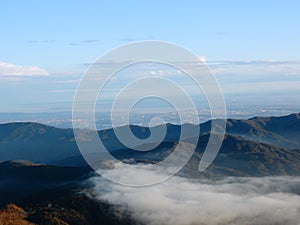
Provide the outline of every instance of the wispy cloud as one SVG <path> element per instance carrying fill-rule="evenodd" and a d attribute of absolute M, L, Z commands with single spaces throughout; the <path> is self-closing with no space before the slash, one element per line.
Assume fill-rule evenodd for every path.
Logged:
<path fill-rule="evenodd" d="M 226 61 L 210 61 L 206 63 L 216 75 L 279 75 L 277 74 L 284 75 L 300 75 L 300 61 L 294 60 L 251 60 L 239 61 L 230 60 Z"/>
<path fill-rule="evenodd" d="M 129 37 L 125 37 L 127 38 L 121 38 L 117 40 L 120 42 L 132 42 L 137 40 L 137 39 Z"/>
<path fill-rule="evenodd" d="M 67 45 L 75 46 L 78 46 L 86 44 L 93 44 L 98 42 L 101 40 L 93 39 L 84 39 L 86 40 L 81 40 L 76 42 L 72 42 Z"/>
<path fill-rule="evenodd" d="M 265 64 L 273 65 L 290 64 L 299 64 L 300 62 L 299 60 L 221 60 L 219 61 L 210 61 L 210 63 L 215 64 L 225 64 L 242 65 L 253 65 L 262 64 L 267 65 Z"/>
<path fill-rule="evenodd" d="M 85 40 L 80 41 L 83 43 L 94 43 L 99 42 L 99 40 L 93 39 L 87 39 Z"/>
<path fill-rule="evenodd" d="M 56 40 L 48 39 L 44 39 L 42 40 L 29 40 L 28 43 L 33 44 L 45 44 L 52 43 L 56 42 Z"/>
<path fill-rule="evenodd" d="M 30 66 L 18 65 L 10 63 L 4 62 L 0 62 L 0 76 L 48 76 L 49 74 L 50 73 L 46 70 L 37 66 Z"/>

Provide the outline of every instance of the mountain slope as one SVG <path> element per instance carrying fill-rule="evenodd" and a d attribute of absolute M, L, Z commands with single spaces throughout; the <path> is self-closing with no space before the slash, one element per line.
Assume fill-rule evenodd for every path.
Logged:
<path fill-rule="evenodd" d="M 267 144 L 252 141 L 230 135 L 226 135 L 223 141 L 222 146 L 216 158 L 213 163 L 213 167 L 221 167 L 225 169 L 235 171 L 236 174 L 231 175 L 257 176 L 278 175 L 300 175 L 300 150 L 283 148 Z M 197 151 L 201 153 L 206 144 L 202 141 L 199 145 Z"/>
<path fill-rule="evenodd" d="M 300 175 L 300 150 L 296 149 L 289 149 L 258 142 L 251 141 L 243 138 L 230 135 L 226 135 L 223 141 L 220 151 L 210 167 L 201 175 L 216 176 L 224 175 L 239 176 L 256 176 L 279 175 Z M 161 143 L 158 147 L 151 151 L 145 152 L 141 152 L 125 149 L 114 152 L 114 156 L 120 160 L 129 159 L 134 159 L 139 161 L 156 162 L 163 160 L 173 151 L 176 146 L 177 142 L 168 141 Z M 194 170 L 189 172 L 199 175 L 198 168 L 199 163 L 208 141 L 209 135 L 210 134 L 199 136 L 198 145 L 192 158 L 184 170 L 188 168 Z"/>
<path fill-rule="evenodd" d="M 72 187 L 76 183 L 81 180 L 82 177 L 86 175 L 90 172 L 90 167 L 67 167 L 55 166 L 36 164 L 30 162 L 24 161 L 6 161 L 1 163 L 0 164 L 0 205 L 8 200 L 13 201 L 11 200 L 22 198 L 30 198 L 31 195 L 36 192 L 41 192 L 46 193 L 50 190 L 59 190 L 68 187 Z"/>
<path fill-rule="evenodd" d="M 79 154 L 74 138 L 72 129 L 60 129 L 36 123 L 10 123 L 0 125 L 0 161 L 9 160 L 25 160 L 37 162 L 42 163 L 47 163 L 51 161 Z"/>
<path fill-rule="evenodd" d="M 257 117 L 251 118 L 247 120 L 228 119 L 226 123 L 226 133 L 229 134 L 258 142 L 261 142 L 286 148 L 300 148 L 300 113 L 296 113 L 290 115 L 278 117 Z M 202 134 L 210 131 L 211 127 L 211 120 L 202 124 L 200 130 Z"/>
<path fill-rule="evenodd" d="M 75 141 L 72 129 L 60 129 L 36 123 L 11 123 L 0 125 L 0 161 L 11 160 L 25 160 L 42 163 L 65 165 L 85 165 Z M 241 138 L 235 138 L 235 142 L 240 142 L 246 140 L 255 142 L 264 143 L 284 148 L 300 149 L 300 113 L 290 115 L 281 117 L 257 117 L 246 120 L 239 120 L 229 119 L 227 122 L 227 134 Z M 124 149 L 128 150 L 126 154 L 135 154 L 135 157 L 142 154 L 130 151 L 117 139 L 113 129 L 99 131 L 99 135 L 106 147 L 114 154 L 120 157 L 125 157 Z M 176 142 L 180 136 L 181 126 L 179 125 L 167 124 L 167 133 L 164 142 Z M 130 128 L 137 137 L 141 138 L 145 138 L 149 136 L 150 132 L 149 128 L 131 125 Z M 200 125 L 201 136 L 209 133 L 211 124 L 211 120 Z M 196 125 L 184 124 L 183 126 L 194 126 Z M 124 129 L 124 127 L 120 127 L 116 129 Z"/>
<path fill-rule="evenodd" d="M 81 193 L 82 190 L 90 186 L 83 181 L 89 177 L 90 168 L 60 167 L 36 164 L 24 161 L 7 161 L 0 164 L 0 182 L 7 180 L 5 184 L 0 184 L 0 224 L 7 225 L 37 224 L 44 225 L 52 225 L 56 224 L 67 225 L 67 224 L 94 225 L 101 224 L 106 225 L 129 224 L 136 224 L 131 220 L 129 215 L 123 218 L 115 215 L 112 207 L 105 203 L 94 200 Z M 19 206 L 8 204 L 13 202 Z"/>

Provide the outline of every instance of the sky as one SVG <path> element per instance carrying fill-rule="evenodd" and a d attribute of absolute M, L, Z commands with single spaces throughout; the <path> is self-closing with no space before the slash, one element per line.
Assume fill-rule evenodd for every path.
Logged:
<path fill-rule="evenodd" d="M 263 103 L 284 105 L 299 102 L 300 82 L 300 31 L 299 27 L 300 15 L 300 1 L 295 1 L 148 1 L 31 1 L 13 1 L 1 1 L 0 14 L 0 78 L 1 112 L 32 112 L 55 111 L 70 111 L 75 91 L 81 78 L 89 65 L 102 55 L 119 46 L 137 41 L 152 40 L 166 41 L 185 47 L 204 59 L 219 81 L 227 102 L 237 101 L 251 103 L 259 101 Z"/>

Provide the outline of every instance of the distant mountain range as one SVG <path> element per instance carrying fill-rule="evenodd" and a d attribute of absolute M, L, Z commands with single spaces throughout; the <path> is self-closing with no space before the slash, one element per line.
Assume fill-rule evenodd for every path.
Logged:
<path fill-rule="evenodd" d="M 286 116 L 278 117 L 256 117 L 246 120 L 241 120 L 227 119 L 227 126 L 226 135 L 219 154 L 213 164 L 205 173 L 235 175 L 275 175 L 300 174 L 300 112 Z M 63 129 L 51 127 L 36 123 L 9 123 L 0 125 L 0 161 L 19 160 L 26 160 L 31 162 L 63 166 L 87 166 L 80 153 L 77 147 L 72 129 Z M 122 144 L 116 137 L 113 129 L 102 130 L 98 132 L 101 139 L 105 145 L 115 157 L 121 160 L 132 159 L 147 162 L 157 162 L 168 156 L 177 144 L 180 135 L 181 125 L 167 124 L 167 133 L 164 141 L 152 151 L 141 152 L 129 149 Z M 209 121 L 200 125 L 200 133 L 199 142 L 195 153 L 186 168 L 193 168 L 197 172 L 196 166 L 199 161 L 207 143 L 212 121 Z M 148 137 L 150 133 L 149 128 L 140 126 L 130 125 L 131 129 L 136 136 L 140 138 L 144 138 Z M 197 126 L 193 125 L 185 124 L 181 126 Z M 119 127 L 118 129 L 124 129 L 124 127 Z"/>

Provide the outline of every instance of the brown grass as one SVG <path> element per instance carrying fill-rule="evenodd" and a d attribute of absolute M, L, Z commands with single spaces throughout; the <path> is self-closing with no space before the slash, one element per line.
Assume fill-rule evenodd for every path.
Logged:
<path fill-rule="evenodd" d="M 0 225 L 34 225 L 34 224 L 27 221 L 26 219 L 27 217 L 27 213 L 21 208 L 14 204 L 8 204 L 4 209 L 0 210 Z"/>

